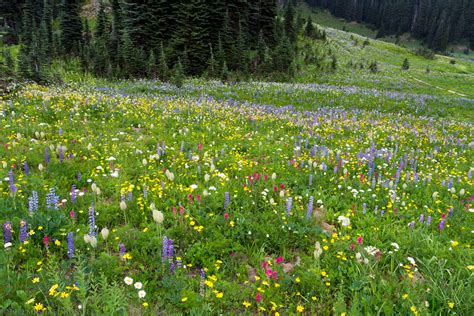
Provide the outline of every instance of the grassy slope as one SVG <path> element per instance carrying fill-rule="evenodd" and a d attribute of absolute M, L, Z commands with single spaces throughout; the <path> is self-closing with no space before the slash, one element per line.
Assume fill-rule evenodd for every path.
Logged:
<path fill-rule="evenodd" d="M 439 95 L 463 96 L 467 98 L 474 98 L 473 85 L 474 87 L 474 63 L 464 59 L 454 58 L 438 55 L 432 60 L 416 55 L 411 50 L 392 43 L 371 39 L 369 45 L 364 47 L 362 44 L 366 37 L 328 27 L 324 27 L 328 35 L 328 43 L 322 43 L 315 41 L 314 45 L 323 49 L 330 49 L 337 56 L 339 67 L 338 72 L 329 74 L 318 71 L 311 65 L 307 66 L 298 81 L 305 82 L 314 82 L 351 85 L 396 90 L 400 90 Z M 373 61 L 378 61 L 380 72 L 372 75 L 367 69 L 354 69 L 348 66 L 348 62 L 357 63 L 362 63 L 366 66 Z M 410 60 L 410 71 L 402 71 L 401 66 L 405 58 Z M 451 59 L 457 61 L 454 65 L 450 63 Z"/>
<path fill-rule="evenodd" d="M 339 65 L 338 72 L 329 74 L 323 73 L 311 65 L 303 67 L 304 71 L 298 79 L 299 82 L 312 82 L 360 86 L 392 90 L 450 96 L 464 96 L 470 99 L 474 98 L 473 85 L 474 87 L 474 64 L 470 58 L 474 56 L 455 53 L 456 58 L 437 55 L 433 61 L 412 53 L 413 48 L 421 47 L 420 42 L 407 36 L 402 36 L 399 46 L 394 43 L 395 37 L 387 37 L 379 40 L 375 40 L 376 31 L 365 25 L 336 18 L 326 11 L 315 9 L 311 9 L 302 3 L 299 8 L 305 18 L 309 13 L 319 27 L 325 29 L 328 35 L 329 43 L 322 44 L 314 41 L 314 45 L 323 51 L 329 49 L 336 54 Z M 346 65 L 351 61 L 355 63 L 362 63 L 366 66 L 373 61 L 377 61 L 381 72 L 372 75 L 367 69 L 355 70 Z M 401 66 L 405 58 L 410 59 L 410 71 L 401 71 Z M 371 45 L 363 47 L 362 42 L 369 37 Z M 457 64 L 450 64 L 450 60 L 455 60 Z M 355 44 L 356 39 L 359 43 Z"/>

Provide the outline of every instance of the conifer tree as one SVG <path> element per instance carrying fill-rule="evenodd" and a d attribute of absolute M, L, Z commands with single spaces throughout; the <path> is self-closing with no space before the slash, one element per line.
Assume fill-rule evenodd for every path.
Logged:
<path fill-rule="evenodd" d="M 408 58 L 405 58 L 403 63 L 402 68 L 403 70 L 407 70 L 411 67 L 410 66 Z"/>
<path fill-rule="evenodd" d="M 168 79 L 168 67 L 167 60 L 163 46 L 163 43 L 161 43 L 160 46 L 159 65 L 159 75 L 160 79 L 164 81 Z"/>
<path fill-rule="evenodd" d="M 149 78 L 156 79 L 157 77 L 157 70 L 156 59 L 153 50 L 151 50 L 149 56 L 147 66 L 147 74 Z"/>
<path fill-rule="evenodd" d="M 284 16 L 284 26 L 285 32 L 291 44 L 296 42 L 296 33 L 294 19 L 295 11 L 293 5 L 293 1 L 291 0 L 287 2 L 287 3 Z"/>
<path fill-rule="evenodd" d="M 306 23 L 305 32 L 304 30 L 304 35 L 309 38 L 314 38 L 315 36 L 315 29 L 312 20 L 311 16 L 309 16 L 307 21 Z"/>
<path fill-rule="evenodd" d="M 79 0 L 63 0 L 62 6 L 61 29 L 61 43 L 62 49 L 66 55 L 74 55 L 78 53 L 79 44 L 81 43 L 82 35 L 82 22 L 80 17 L 81 1 Z"/>

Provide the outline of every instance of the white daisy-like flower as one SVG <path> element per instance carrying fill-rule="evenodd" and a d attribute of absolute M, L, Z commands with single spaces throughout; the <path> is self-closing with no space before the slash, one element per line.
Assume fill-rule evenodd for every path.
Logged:
<path fill-rule="evenodd" d="M 140 290 L 138 293 L 139 298 L 144 298 L 146 296 L 146 292 L 144 290 Z"/>
<path fill-rule="evenodd" d="M 407 257 L 407 259 L 411 264 L 415 266 L 416 264 L 415 260 L 413 260 L 415 259 L 411 257 Z"/>
<path fill-rule="evenodd" d="M 392 244 L 391 242 L 391 246 L 395 249 L 393 250 L 398 251 L 400 247 L 399 246 L 397 243 L 393 242 Z"/>
<path fill-rule="evenodd" d="M 5 249 L 11 247 L 12 245 L 12 243 L 10 242 L 8 242 L 4 244 L 4 247 Z"/>
<path fill-rule="evenodd" d="M 124 280 L 124 282 L 128 285 L 132 285 L 133 283 L 133 279 L 129 277 L 125 277 Z"/>
<path fill-rule="evenodd" d="M 340 222 L 342 226 L 347 227 L 350 225 L 350 219 L 346 217 L 341 215 L 341 216 L 338 217 L 338 222 Z"/>
<path fill-rule="evenodd" d="M 135 282 L 134 285 L 134 287 L 138 290 L 142 289 L 143 286 L 141 282 Z"/>

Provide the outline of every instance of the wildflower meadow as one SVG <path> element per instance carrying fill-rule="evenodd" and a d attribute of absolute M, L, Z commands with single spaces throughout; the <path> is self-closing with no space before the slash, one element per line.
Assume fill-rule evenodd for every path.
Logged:
<path fill-rule="evenodd" d="M 264 315 L 449 315 L 473 315 L 474 256 L 471 247 L 474 219 L 474 129 L 471 121 L 462 118 L 473 114 L 468 100 L 413 94 L 383 93 L 374 89 L 337 89 L 328 85 L 252 84 L 233 85 L 188 83 L 182 89 L 146 82 L 115 85 L 62 85 L 45 87 L 31 84 L 0 103 L 0 219 L 4 240 L 0 252 L 0 312 L 7 315 L 50 314 L 99 315 L 212 315 L 223 314 Z"/>

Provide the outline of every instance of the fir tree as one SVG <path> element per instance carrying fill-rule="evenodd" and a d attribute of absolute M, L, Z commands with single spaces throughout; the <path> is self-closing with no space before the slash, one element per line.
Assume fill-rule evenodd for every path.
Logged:
<path fill-rule="evenodd" d="M 181 88 L 183 85 L 183 81 L 184 83 L 185 76 L 182 64 L 180 58 L 178 58 L 178 60 L 173 70 L 172 82 L 176 87 Z"/>
<path fill-rule="evenodd" d="M 402 68 L 404 70 L 408 70 L 410 68 L 410 64 L 408 58 L 405 58 L 403 63 Z"/>
<path fill-rule="evenodd" d="M 147 66 L 147 74 L 149 78 L 156 79 L 157 77 L 157 68 L 155 54 L 154 56 L 153 50 L 151 50 L 149 56 Z"/>
<path fill-rule="evenodd" d="M 61 27 L 61 45 L 65 54 L 71 55 L 75 55 L 78 51 L 79 45 L 81 43 L 82 35 L 82 22 L 80 16 L 81 0 L 63 0 L 62 10 Z"/>
<path fill-rule="evenodd" d="M 291 43 L 295 43 L 296 41 L 297 34 L 295 29 L 294 16 L 295 13 L 293 5 L 293 0 L 292 2 L 291 0 L 287 2 L 286 8 L 284 16 L 284 26 L 285 32 L 288 38 Z"/>
<path fill-rule="evenodd" d="M 312 20 L 311 16 L 309 16 L 307 21 L 304 33 L 305 36 L 309 38 L 314 38 L 315 34 L 315 29 Z"/>
<path fill-rule="evenodd" d="M 159 65 L 159 75 L 160 79 L 164 81 L 168 79 L 168 69 L 167 60 L 163 46 L 163 43 L 161 43 L 160 46 Z"/>

